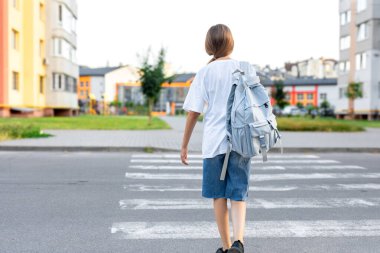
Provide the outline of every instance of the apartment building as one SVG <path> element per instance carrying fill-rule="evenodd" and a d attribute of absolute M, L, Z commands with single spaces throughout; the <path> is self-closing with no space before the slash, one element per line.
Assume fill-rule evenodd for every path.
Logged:
<path fill-rule="evenodd" d="M 80 66 L 80 71 L 79 75 L 80 75 L 77 92 L 77 98 L 84 102 L 88 100 L 91 94 L 96 101 L 103 101 L 105 93 L 105 75 L 110 72 L 116 70 L 122 66 L 116 67 L 108 67 L 92 68 L 84 66 Z"/>
<path fill-rule="evenodd" d="M 21 116 L 74 115 L 78 110 L 76 88 L 79 69 L 76 62 L 76 35 L 75 31 L 76 21 L 76 0 L 1 0 L 0 5 L 0 117 Z"/>
<path fill-rule="evenodd" d="M 285 69 L 286 73 L 295 77 L 305 77 L 305 76 L 317 78 L 337 78 L 337 73 L 338 65 L 335 59 L 321 57 L 316 59 L 312 58 L 300 61 L 294 62 L 289 62 L 285 63 Z"/>
<path fill-rule="evenodd" d="M 362 83 L 362 89 L 363 97 L 355 100 L 354 106 L 356 115 L 361 118 L 372 119 L 379 116 L 380 108 L 380 0 L 340 0 L 340 56 L 338 82 L 339 96 L 337 103 L 336 114 L 341 118 L 345 117 L 349 111 L 349 100 L 346 95 L 347 88 L 350 82 L 358 82 Z"/>
<path fill-rule="evenodd" d="M 26 1 L 18 0 L 5 0 L 0 2 L 0 64 L 1 77 L 0 82 L 0 117 L 7 117 L 14 115 L 26 114 L 36 116 L 42 116 L 44 113 L 44 107 L 46 100 L 46 66 L 44 60 L 46 56 L 45 52 L 46 42 L 46 18 L 45 14 L 46 0 L 30 0 Z"/>
<path fill-rule="evenodd" d="M 46 66 L 47 64 L 46 101 L 46 115 L 66 116 L 77 115 L 79 108 L 77 98 L 77 82 L 79 75 L 79 69 L 76 56 L 77 41 L 76 37 L 77 5 L 76 0 L 46 0 L 46 6 L 47 10 L 46 15 L 47 20 L 46 25 L 47 49 Z"/>

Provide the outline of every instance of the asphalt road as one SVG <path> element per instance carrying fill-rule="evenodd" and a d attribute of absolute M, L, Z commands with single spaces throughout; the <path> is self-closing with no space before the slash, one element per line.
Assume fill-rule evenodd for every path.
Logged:
<path fill-rule="evenodd" d="M 138 153 L 33 152 L 0 152 L 0 253 L 34 252 L 43 253 L 64 252 L 77 253 L 94 252 L 201 252 L 214 253 L 219 244 L 210 201 L 201 198 L 201 158 L 196 155 L 190 159 L 190 167 L 181 167 L 176 154 L 168 153 L 145 154 Z M 282 157 L 278 153 L 274 155 L 267 164 L 261 164 L 259 160 L 254 159 L 248 204 L 246 238 L 246 253 L 303 252 L 350 252 L 371 253 L 380 252 L 380 154 L 318 154 L 288 154 Z"/>

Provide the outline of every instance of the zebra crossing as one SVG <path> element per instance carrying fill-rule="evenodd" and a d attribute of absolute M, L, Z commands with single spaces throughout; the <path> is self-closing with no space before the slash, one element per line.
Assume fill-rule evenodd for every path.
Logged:
<path fill-rule="evenodd" d="M 365 210 L 372 213 L 380 213 L 380 171 L 331 159 L 322 159 L 319 155 L 301 154 L 277 155 L 269 155 L 269 163 L 264 163 L 258 158 L 252 159 L 251 182 L 249 196 L 247 202 L 247 215 L 245 238 L 315 238 L 354 237 L 380 237 L 380 215 L 365 216 L 365 214 L 356 216 L 351 214 Z M 132 154 L 129 165 L 124 175 L 125 183 L 121 186 L 128 197 L 119 200 L 118 206 L 121 211 L 127 211 L 130 216 L 137 215 L 139 219 L 114 222 L 110 228 L 113 237 L 130 240 L 135 239 L 214 239 L 219 237 L 214 220 L 203 214 L 212 212 L 212 200 L 201 198 L 202 160 L 201 155 L 189 155 L 189 166 L 180 164 L 179 154 L 162 154 Z M 170 215 L 181 211 L 190 211 L 206 219 L 173 221 Z M 268 213 L 264 218 L 251 217 L 260 210 Z M 341 213 L 341 217 L 332 216 L 328 213 Z M 287 214 L 280 218 L 277 210 Z M 143 217 L 144 212 L 149 212 L 149 217 Z M 318 214 L 313 217 L 310 212 Z"/>

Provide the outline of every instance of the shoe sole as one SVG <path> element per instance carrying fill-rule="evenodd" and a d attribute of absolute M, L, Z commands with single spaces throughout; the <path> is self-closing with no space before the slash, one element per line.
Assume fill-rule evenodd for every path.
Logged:
<path fill-rule="evenodd" d="M 240 249 L 236 248 L 230 248 L 227 253 L 243 253 Z"/>

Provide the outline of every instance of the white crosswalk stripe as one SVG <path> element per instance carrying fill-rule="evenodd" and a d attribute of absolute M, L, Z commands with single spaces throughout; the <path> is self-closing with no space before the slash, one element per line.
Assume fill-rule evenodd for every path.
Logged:
<path fill-rule="evenodd" d="M 283 173 L 281 174 L 252 174 L 250 177 L 250 181 L 256 181 L 254 182 L 265 181 L 290 180 L 295 180 L 318 179 L 334 179 L 357 178 L 380 178 L 380 173 L 312 173 L 308 174 L 294 173 Z M 126 178 L 131 179 L 149 179 L 172 180 L 202 180 L 202 174 L 177 173 L 158 173 L 160 174 L 152 173 L 131 173 L 127 172 L 125 175 Z"/>
<path fill-rule="evenodd" d="M 285 185 L 281 186 L 275 185 L 271 185 L 259 186 L 253 185 L 249 187 L 249 191 L 254 192 L 259 191 L 278 192 L 300 190 L 311 190 L 315 191 L 322 190 L 380 190 L 380 184 L 370 184 L 364 183 L 362 184 L 335 184 L 327 185 L 329 184 L 315 185 Z M 194 186 L 193 187 L 187 186 L 172 186 L 156 185 L 134 184 L 124 185 L 123 188 L 129 191 L 167 192 L 200 192 L 201 188 Z"/>
<path fill-rule="evenodd" d="M 286 154 L 280 155 L 272 154 L 268 154 L 268 159 L 315 159 L 319 158 L 319 156 L 313 155 L 306 155 Z M 148 159 L 157 158 L 178 158 L 178 160 L 180 156 L 178 152 L 177 154 L 134 154 L 130 157 L 135 158 L 150 158 Z M 203 155 L 199 155 L 189 154 L 188 157 L 190 159 L 197 158 L 201 159 Z M 262 159 L 258 156 L 252 158 L 258 160 Z"/>
<path fill-rule="evenodd" d="M 339 163 L 339 161 L 331 160 L 309 160 L 311 159 L 296 160 L 292 159 L 294 160 L 269 160 L 264 164 L 313 164 L 311 163 L 318 164 L 334 164 Z M 164 163 L 173 164 L 179 164 L 181 163 L 179 159 L 133 159 L 132 158 L 131 163 L 138 163 L 142 164 L 147 163 L 160 164 Z M 202 164 L 204 160 L 198 159 L 192 159 L 194 160 L 189 160 L 189 164 Z M 265 163 L 261 160 L 252 160 L 252 164 L 260 164 Z"/>
<path fill-rule="evenodd" d="M 287 209 L 296 216 L 301 209 L 316 210 L 341 208 L 341 210 L 363 208 L 368 209 L 380 207 L 380 198 L 370 196 L 364 197 L 356 195 L 351 197 L 345 197 L 320 194 L 315 197 L 302 196 L 298 193 L 331 192 L 344 192 L 355 193 L 359 191 L 380 191 L 380 182 L 373 181 L 380 178 L 380 173 L 371 171 L 364 167 L 356 165 L 344 164 L 337 160 L 323 159 L 316 155 L 308 154 L 304 155 L 294 154 L 282 155 L 270 154 L 268 163 L 263 163 L 261 158 L 257 157 L 252 160 L 252 173 L 250 177 L 251 182 L 262 182 L 250 185 L 250 192 L 265 194 L 272 192 L 282 194 L 277 196 L 273 194 L 265 197 L 250 195 L 246 205 L 248 209 L 264 209 L 268 210 Z M 202 158 L 201 154 L 189 155 L 189 165 L 185 166 L 181 164 L 177 154 L 133 154 L 125 176 L 126 182 L 122 188 L 139 196 L 119 200 L 119 206 L 120 210 L 128 210 L 128 213 L 148 211 L 161 213 L 167 210 L 190 210 L 194 212 L 199 212 L 213 208 L 211 199 L 201 198 Z M 343 220 L 321 219 L 314 220 L 298 218 L 283 220 L 273 216 L 273 220 L 263 220 L 247 221 L 245 233 L 246 238 L 312 237 L 347 237 L 354 236 L 359 237 L 380 236 L 380 219 L 347 219 Z M 135 220 L 128 222 L 114 222 L 109 229 L 114 237 L 125 239 L 210 239 L 220 237 L 214 220 L 182 221 L 171 221 L 168 216 L 166 221 L 156 221 Z M 181 193 L 191 194 L 192 198 L 178 197 Z"/>
<path fill-rule="evenodd" d="M 359 237 L 376 236 L 380 236 L 380 220 L 371 219 L 373 220 L 296 220 L 256 221 L 247 221 L 246 225 L 245 234 L 245 238 L 266 238 L 289 237 L 336 237 L 355 236 Z M 119 234 L 121 238 L 128 239 L 194 239 L 219 238 L 215 222 L 204 222 L 127 222 L 113 223 L 111 229 L 111 233 L 115 234 Z"/>
<path fill-rule="evenodd" d="M 365 170 L 367 169 L 361 166 L 351 165 L 307 165 L 303 166 L 291 165 L 285 166 L 254 166 L 252 170 L 345 170 L 349 169 L 356 170 Z M 202 170 L 202 166 L 186 166 L 180 165 L 182 166 L 160 165 L 132 165 L 128 167 L 131 169 L 152 170 Z"/>
<path fill-rule="evenodd" d="M 247 201 L 247 208 L 254 209 L 276 209 L 287 208 L 285 209 L 294 208 L 331 208 L 354 207 L 371 207 L 380 206 L 380 198 L 321 198 L 317 199 L 305 198 L 276 198 L 270 199 L 254 198 L 251 200 Z M 166 209 L 170 210 L 177 209 L 175 210 L 186 209 L 212 209 L 212 202 L 207 199 L 131 199 L 129 200 L 121 200 L 119 203 L 121 209 L 148 210 Z"/>

